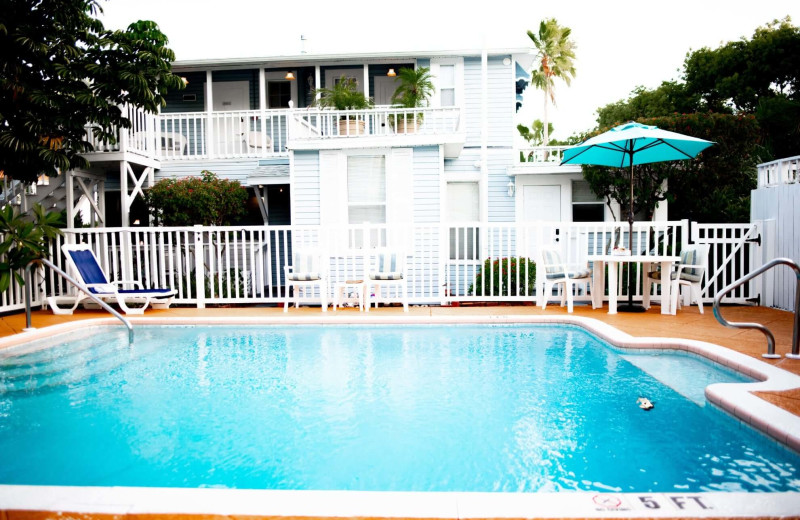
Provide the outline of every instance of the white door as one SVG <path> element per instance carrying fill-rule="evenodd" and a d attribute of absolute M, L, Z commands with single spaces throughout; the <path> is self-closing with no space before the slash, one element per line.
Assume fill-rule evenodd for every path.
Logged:
<path fill-rule="evenodd" d="M 250 110 L 249 91 L 249 81 L 236 81 L 234 82 L 214 82 L 212 86 L 213 90 L 214 133 L 215 153 L 221 155 L 243 154 L 244 150 L 244 141 L 247 130 L 248 118 L 232 114 L 225 114 L 225 112 Z"/>
<path fill-rule="evenodd" d="M 529 222 L 538 220 L 549 221 L 561 221 L 561 185 L 525 185 L 523 188 L 523 222 Z"/>
<path fill-rule="evenodd" d="M 397 87 L 398 82 L 396 77 L 380 76 L 376 76 L 374 79 L 374 101 L 375 105 L 388 105 L 392 104 L 391 99 Z"/>
<path fill-rule="evenodd" d="M 536 236 L 533 229 L 523 234 L 525 243 L 523 247 L 531 258 L 537 258 L 536 246 L 539 244 L 556 245 L 559 241 L 558 223 L 561 219 L 561 185 L 523 185 L 523 209 L 522 214 L 523 222 L 544 221 L 551 222 L 555 225 L 538 227 L 543 232 L 542 236 Z"/>

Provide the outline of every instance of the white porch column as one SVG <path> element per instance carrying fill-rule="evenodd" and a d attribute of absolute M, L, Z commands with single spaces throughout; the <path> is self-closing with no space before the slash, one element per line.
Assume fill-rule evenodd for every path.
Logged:
<path fill-rule="evenodd" d="M 321 87 L 321 69 L 319 65 L 315 65 L 315 90 L 318 91 Z M 317 91 L 314 101 L 318 100 L 320 97 L 320 95 Z"/>
<path fill-rule="evenodd" d="M 480 122 L 481 134 L 480 175 L 479 188 L 480 222 L 484 223 L 488 223 L 488 199 L 489 197 L 488 190 L 489 183 L 488 164 L 488 53 L 484 42 L 481 58 L 481 111 Z M 487 257 L 488 247 L 488 242 L 485 230 L 481 237 L 482 258 Z M 485 229 L 486 225 L 481 227 Z"/>
<path fill-rule="evenodd" d="M 131 206 L 128 185 L 127 161 L 120 161 L 120 184 L 121 218 L 121 227 L 129 227 L 130 207 Z M 71 188 L 71 182 L 70 184 L 70 190 Z"/>
<path fill-rule="evenodd" d="M 365 97 L 369 98 L 369 68 L 368 64 L 364 64 L 363 69 L 363 79 L 364 93 Z"/>
<path fill-rule="evenodd" d="M 207 129 L 207 146 L 208 154 L 211 158 L 214 154 L 214 126 L 212 118 L 213 106 L 213 90 L 212 71 L 208 70 L 206 73 L 206 93 L 205 91 L 206 103 Z"/>
<path fill-rule="evenodd" d="M 75 213 L 74 209 L 75 205 L 74 197 L 74 193 L 73 170 L 70 170 L 64 173 L 65 177 L 66 191 L 66 222 L 68 230 L 74 228 L 74 221 Z"/>
<path fill-rule="evenodd" d="M 260 126 L 255 130 L 260 131 L 260 137 L 261 155 L 266 157 L 267 153 L 266 117 L 267 104 L 266 81 L 265 72 L 263 67 L 259 67 L 259 98 L 260 120 Z"/>

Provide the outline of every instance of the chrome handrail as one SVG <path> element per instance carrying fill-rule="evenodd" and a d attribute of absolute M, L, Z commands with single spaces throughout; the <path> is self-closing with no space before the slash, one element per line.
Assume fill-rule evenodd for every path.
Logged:
<path fill-rule="evenodd" d="M 768 262 L 761 267 L 737 280 L 725 287 L 715 296 L 713 304 L 713 312 L 715 317 L 723 326 L 731 328 L 750 328 L 759 330 L 767 336 L 768 352 L 761 357 L 772 359 L 780 358 L 780 354 L 775 354 L 775 338 L 768 328 L 758 323 L 742 322 L 729 322 L 720 315 L 719 305 L 723 296 L 737 287 L 777 265 L 784 264 L 792 268 L 795 272 L 797 279 L 797 286 L 795 298 L 794 317 L 794 326 L 791 353 L 785 355 L 789 359 L 800 359 L 800 265 L 788 258 L 777 258 Z"/>
<path fill-rule="evenodd" d="M 26 329 L 31 329 L 31 295 L 30 290 L 31 282 L 30 270 L 33 265 L 40 262 L 48 267 L 72 284 L 85 294 L 89 298 L 116 317 L 128 328 L 129 344 L 133 344 L 134 338 L 133 326 L 131 322 L 91 292 L 90 289 L 69 275 L 47 259 L 40 259 L 30 262 L 25 269 L 25 295 L 26 317 Z"/>

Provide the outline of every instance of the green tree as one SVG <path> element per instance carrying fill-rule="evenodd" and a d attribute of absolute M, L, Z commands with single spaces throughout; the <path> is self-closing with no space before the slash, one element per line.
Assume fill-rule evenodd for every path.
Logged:
<path fill-rule="evenodd" d="M 699 95 L 691 95 L 684 84 L 673 81 L 664 81 L 657 89 L 649 90 L 642 86 L 636 87 L 627 99 L 611 103 L 597 110 L 598 115 L 597 122 L 599 128 L 608 128 L 631 121 L 646 118 L 662 116 L 677 113 L 689 113 L 701 110 Z"/>
<path fill-rule="evenodd" d="M 146 192 L 145 199 L 150 214 L 156 224 L 167 226 L 216 225 L 229 225 L 246 213 L 247 190 L 238 182 L 219 178 L 212 172 L 203 170 L 200 177 L 188 177 L 177 179 L 162 179 Z"/>
<path fill-rule="evenodd" d="M 399 69 L 397 76 L 399 84 L 390 101 L 405 108 L 414 108 L 427 106 L 429 98 L 434 94 L 434 87 L 430 73 L 430 69 L 426 67 L 420 67 L 415 69 L 410 67 L 403 67 Z"/>
<path fill-rule="evenodd" d="M 21 272 L 30 262 L 47 257 L 49 253 L 49 241 L 63 233 L 56 227 L 63 224 L 61 212 L 46 212 L 40 204 L 35 204 L 32 209 L 32 216 L 19 213 L 15 207 L 9 204 L 0 209 L 0 260 L 0 292 L 7 291 L 13 277 L 19 285 L 25 285 Z"/>
<path fill-rule="evenodd" d="M 800 154 L 800 61 L 800 29 L 792 25 L 789 16 L 783 20 L 776 20 L 766 26 L 757 28 L 751 38 L 728 43 L 716 49 L 703 48 L 688 54 L 684 64 L 684 79 L 688 93 L 700 97 L 710 110 L 755 114 L 764 133 L 764 144 L 773 157 L 785 157 Z"/>
<path fill-rule="evenodd" d="M 549 144 L 548 119 L 548 103 L 555 103 L 554 87 L 556 79 L 561 79 L 569 86 L 576 73 L 574 63 L 576 46 L 570 38 L 571 34 L 570 28 L 560 26 L 555 18 L 540 21 L 539 31 L 535 34 L 530 29 L 527 33 L 536 48 L 538 65 L 532 72 L 531 83 L 537 88 L 544 91 L 544 137 L 543 141 L 545 146 Z"/>
<path fill-rule="evenodd" d="M 0 169 L 7 177 L 26 182 L 34 182 L 39 175 L 57 176 L 59 172 L 90 166 L 82 154 L 92 150 L 85 128 L 89 124 L 94 137 L 115 142 L 117 128 L 130 128 L 131 123 L 118 107 L 127 103 L 155 113 L 164 103 L 164 96 L 169 89 L 184 87 L 182 80 L 170 71 L 174 54 L 167 46 L 168 40 L 153 21 L 137 21 L 124 30 L 107 30 L 95 16 L 100 9 L 98 0 L 3 0 L 0 10 Z"/>
<path fill-rule="evenodd" d="M 524 125 L 520 124 L 517 125 L 517 129 L 521 136 L 532 146 L 539 146 L 543 145 L 545 138 L 544 136 L 545 132 L 544 124 L 540 119 L 535 119 L 530 128 L 529 128 Z M 552 123 L 548 123 L 547 131 L 548 135 L 553 132 L 553 127 Z"/>

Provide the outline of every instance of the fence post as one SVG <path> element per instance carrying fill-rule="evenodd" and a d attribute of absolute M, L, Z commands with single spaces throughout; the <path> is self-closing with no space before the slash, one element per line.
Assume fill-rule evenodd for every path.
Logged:
<path fill-rule="evenodd" d="M 755 251 L 760 250 L 760 254 L 751 254 L 751 261 L 754 265 L 751 266 L 751 270 L 756 269 L 773 259 L 777 257 L 776 222 L 773 218 L 766 220 L 759 220 L 755 222 L 756 230 L 761 236 L 761 245 L 759 249 L 754 246 Z M 775 270 L 771 269 L 763 274 L 761 284 L 761 305 L 767 307 L 775 307 Z"/>
<path fill-rule="evenodd" d="M 204 245 L 203 241 L 204 231 L 203 233 L 204 226 L 200 225 L 194 225 L 194 258 L 195 276 L 196 298 L 196 304 L 198 309 L 205 309 L 205 284 L 204 261 Z"/>
<path fill-rule="evenodd" d="M 439 258 L 438 265 L 438 273 L 437 288 L 440 304 L 444 306 L 449 304 L 451 300 L 447 299 L 454 289 L 450 287 L 449 272 L 449 225 L 443 224 L 439 226 L 439 243 L 438 254 Z"/>

